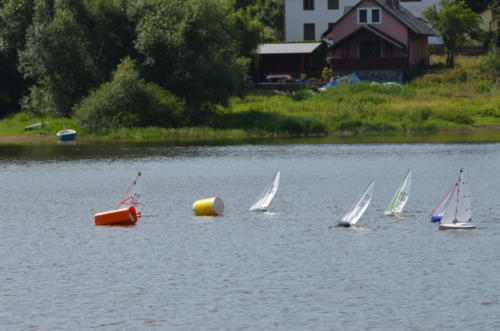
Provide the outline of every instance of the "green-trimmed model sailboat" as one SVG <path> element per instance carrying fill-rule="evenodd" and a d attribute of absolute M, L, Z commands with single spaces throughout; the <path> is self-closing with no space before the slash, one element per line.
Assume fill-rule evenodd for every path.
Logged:
<path fill-rule="evenodd" d="M 404 179 L 390 201 L 384 213 L 386 215 L 397 215 L 401 213 L 406 204 L 408 200 L 411 186 L 412 178 L 412 174 L 409 169 Z"/>

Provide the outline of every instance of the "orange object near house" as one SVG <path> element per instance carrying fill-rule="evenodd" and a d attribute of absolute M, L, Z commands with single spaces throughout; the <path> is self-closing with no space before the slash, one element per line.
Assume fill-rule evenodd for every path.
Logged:
<path fill-rule="evenodd" d="M 135 209 L 132 205 L 131 207 L 95 214 L 95 225 L 97 226 L 101 225 L 120 226 L 134 225 L 137 221 L 138 217 Z"/>

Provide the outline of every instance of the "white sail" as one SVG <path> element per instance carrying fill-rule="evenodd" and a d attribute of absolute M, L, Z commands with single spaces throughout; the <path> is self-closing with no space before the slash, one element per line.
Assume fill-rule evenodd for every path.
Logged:
<path fill-rule="evenodd" d="M 278 189 L 280 178 L 280 173 L 281 172 L 277 171 L 272 181 L 266 188 L 258 197 L 254 204 L 250 207 L 249 211 L 265 211 L 270 204 L 276 193 Z"/>
<path fill-rule="evenodd" d="M 124 198 L 118 203 L 117 209 L 125 208 L 133 205 L 136 210 L 138 215 L 141 215 L 142 205 L 141 199 L 142 195 L 141 185 L 138 180 L 142 175 L 139 171 L 135 179 L 129 187 L 125 194 Z"/>
<path fill-rule="evenodd" d="M 401 213 L 408 200 L 411 186 L 412 179 L 412 175 L 409 169 L 403 181 L 400 185 L 398 189 L 393 196 L 386 209 L 385 214 L 389 215 L 393 214 L 397 214 Z"/>
<path fill-rule="evenodd" d="M 471 221 L 471 196 L 467 181 L 466 181 L 463 170 L 461 170 L 458 197 L 458 203 L 456 217 L 456 221 L 460 223 L 465 223 Z"/>
<path fill-rule="evenodd" d="M 463 170 L 460 170 L 459 181 L 455 184 L 457 189 L 454 189 L 449 201 L 448 205 L 445 207 L 445 211 L 442 219 L 441 220 L 441 224 L 462 223 L 466 223 L 471 221 L 471 197 L 468 186 L 468 183 L 466 182 Z"/>
<path fill-rule="evenodd" d="M 362 216 L 368 207 L 371 201 L 373 194 L 374 180 L 368 186 L 363 193 L 359 198 L 353 205 L 343 218 L 342 217 L 341 223 L 348 223 L 352 225 L 356 224 Z"/>
<path fill-rule="evenodd" d="M 458 188 L 458 183 L 455 183 L 455 187 L 452 191 L 452 193 L 449 199 L 449 201 L 445 207 L 444 213 L 442 218 L 440 222 L 442 224 L 450 224 L 455 222 L 458 199 L 458 194 L 457 196 Z"/>
<path fill-rule="evenodd" d="M 447 205 L 454 191 L 457 187 L 456 183 L 454 183 L 435 209 L 431 214 L 431 216 L 439 217 L 443 216 Z"/>

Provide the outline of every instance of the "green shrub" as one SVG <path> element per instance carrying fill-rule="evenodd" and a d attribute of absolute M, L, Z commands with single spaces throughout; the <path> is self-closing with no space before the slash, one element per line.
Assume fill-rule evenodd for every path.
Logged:
<path fill-rule="evenodd" d="M 396 127 L 393 125 L 386 123 L 372 122 L 374 123 L 369 123 L 365 125 L 365 129 L 370 132 L 392 132 L 397 131 L 397 127 Z"/>
<path fill-rule="evenodd" d="M 302 89 L 296 92 L 292 95 L 292 99 L 296 101 L 303 101 L 313 97 L 313 92 L 309 90 Z"/>
<path fill-rule="evenodd" d="M 293 135 L 316 134 L 326 132 L 326 126 L 322 121 L 313 118 L 297 116 L 290 116 L 274 113 L 268 113 L 255 110 L 249 110 L 249 111 L 233 113 L 219 114 L 214 118 L 212 125 L 218 129 L 243 129 L 247 131 L 257 131 L 269 133 L 287 133 Z"/>
<path fill-rule="evenodd" d="M 433 114 L 433 110 L 432 109 L 427 107 L 422 107 L 424 108 L 416 109 L 409 114 L 410 119 L 415 122 L 419 122 L 418 123 L 427 121 Z"/>
<path fill-rule="evenodd" d="M 281 121 L 280 130 L 282 132 L 287 132 L 293 135 L 300 135 L 312 133 L 325 133 L 326 129 L 325 125 L 320 120 L 304 117 L 286 117 Z"/>
<path fill-rule="evenodd" d="M 51 96 L 49 92 L 43 88 L 34 85 L 29 88 L 29 92 L 27 96 L 23 97 L 21 100 L 21 108 L 22 112 L 30 113 L 36 116 L 55 116 L 59 115 L 54 101 Z"/>
<path fill-rule="evenodd" d="M 405 91 L 404 86 L 397 84 L 378 84 L 362 82 L 357 84 L 349 84 L 349 91 L 354 93 L 365 92 L 373 92 L 381 94 L 392 95 L 403 95 Z"/>
<path fill-rule="evenodd" d="M 453 117 L 453 121 L 459 124 L 461 124 L 470 125 L 474 123 L 474 121 L 470 115 L 464 112 L 460 112 L 454 115 L 456 116 Z"/>
<path fill-rule="evenodd" d="M 344 121 L 340 121 L 338 124 L 338 128 L 342 131 L 354 131 L 358 130 L 363 126 L 363 122 L 360 120 L 348 120 Z"/>
<path fill-rule="evenodd" d="M 74 109 L 74 116 L 78 124 L 87 131 L 94 132 L 114 128 L 121 128 L 153 125 L 166 127 L 178 125 L 183 115 L 183 103 L 174 97 L 172 93 L 152 83 L 147 83 L 140 79 L 133 62 L 130 58 L 125 58 L 114 73 L 111 81 L 104 84 L 79 102 Z"/>
<path fill-rule="evenodd" d="M 479 93 L 489 93 L 493 88 L 494 87 L 492 83 L 488 81 L 481 81 L 474 86 L 474 90 Z"/>
<path fill-rule="evenodd" d="M 500 86 L 500 51 L 490 51 L 486 57 L 485 56 L 480 66 L 480 68 L 482 73 L 485 77 Z"/>

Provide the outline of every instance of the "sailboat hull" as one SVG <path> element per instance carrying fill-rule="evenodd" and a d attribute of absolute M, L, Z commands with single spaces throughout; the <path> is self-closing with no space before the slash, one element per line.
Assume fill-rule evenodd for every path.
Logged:
<path fill-rule="evenodd" d="M 464 229 L 473 229 L 477 228 L 473 225 L 469 223 L 453 223 L 449 224 L 440 224 L 439 226 L 439 230 L 445 230 Z"/>
<path fill-rule="evenodd" d="M 340 221 L 337 226 L 342 227 L 351 227 L 351 224 L 349 222 L 341 221 Z"/>
<path fill-rule="evenodd" d="M 249 211 L 254 212 L 267 212 L 267 208 L 250 208 Z"/>

